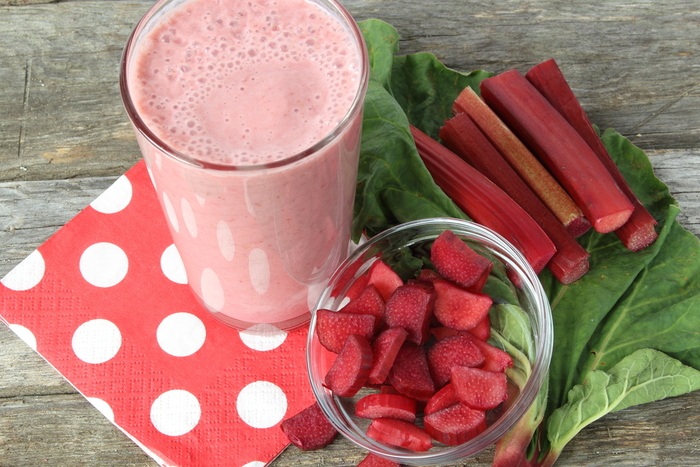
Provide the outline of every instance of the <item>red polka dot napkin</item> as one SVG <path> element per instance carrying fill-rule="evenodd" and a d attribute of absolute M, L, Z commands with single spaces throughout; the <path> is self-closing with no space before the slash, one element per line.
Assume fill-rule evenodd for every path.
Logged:
<path fill-rule="evenodd" d="M 139 162 L 70 222 L 0 280 L 0 313 L 4 322 L 73 384 L 92 404 L 163 466 L 194 467 L 261 467 L 274 458 L 289 442 L 279 428 L 280 421 L 308 406 L 313 400 L 307 379 L 304 355 L 307 328 L 287 333 L 268 325 L 259 325 L 242 333 L 220 324 L 198 305 L 187 285 L 187 279 L 178 253 L 173 245 L 145 165 Z"/>

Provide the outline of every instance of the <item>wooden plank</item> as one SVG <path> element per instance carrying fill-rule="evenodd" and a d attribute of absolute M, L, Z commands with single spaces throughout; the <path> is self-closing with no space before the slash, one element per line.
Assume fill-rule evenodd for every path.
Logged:
<path fill-rule="evenodd" d="M 393 23 L 403 37 L 401 48 L 404 53 L 431 51 L 452 68 L 468 72 L 478 68 L 497 72 L 514 67 L 524 70 L 549 56 L 557 59 L 591 117 L 602 128 L 614 128 L 645 149 L 695 148 L 700 134 L 700 91 L 696 78 L 700 39 L 698 3 L 679 0 L 659 2 L 600 2 L 584 5 L 574 2 L 540 2 L 535 5 L 506 2 L 497 3 L 468 0 L 447 0 L 426 5 L 426 0 L 348 0 L 344 2 L 358 20 L 374 17 Z M 17 7 L 0 7 L 0 45 L 0 77 L 5 85 L 0 92 L 0 102 L 6 113 L 0 116 L 0 180 L 32 180 L 117 175 L 133 164 L 140 154 L 121 106 L 117 83 L 119 57 L 129 32 L 151 2 L 99 1 L 75 1 Z"/>

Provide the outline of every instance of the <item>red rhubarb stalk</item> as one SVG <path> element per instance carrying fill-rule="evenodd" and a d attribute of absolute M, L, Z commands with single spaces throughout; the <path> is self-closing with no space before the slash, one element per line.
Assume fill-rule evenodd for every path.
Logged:
<path fill-rule="evenodd" d="M 580 207 L 597 232 L 606 233 L 616 230 L 628 220 L 635 208 L 620 189 L 606 168 L 579 134 L 531 83 L 518 70 L 511 70 L 481 81 L 480 87 L 482 98 L 514 132 L 539 158 Z"/>
<path fill-rule="evenodd" d="M 445 147 L 415 127 L 411 127 L 411 132 L 414 138 L 419 154 L 437 185 L 473 220 L 499 233 L 513 244 L 525 257 L 534 270 L 538 273 L 544 268 L 556 251 L 554 244 L 536 222 L 510 197 L 482 174 Z"/>
<path fill-rule="evenodd" d="M 471 87 L 466 87 L 457 98 L 452 106 L 455 114 L 466 113 L 525 182 L 574 237 L 578 237 L 588 231 L 591 225 L 575 202 L 525 145 L 520 140 L 476 93 Z"/>
<path fill-rule="evenodd" d="M 556 278 L 566 286 L 577 280 L 589 270 L 589 255 L 570 233 L 520 177 L 506 160 L 489 141 L 468 114 L 461 113 L 447 121 L 440 131 L 440 137 L 446 146 L 497 185 L 522 207 L 542 228 L 554 244 L 557 250 L 547 266 Z"/>
<path fill-rule="evenodd" d="M 658 235 L 655 229 L 657 222 L 636 196 L 608 152 L 554 59 L 550 59 L 537 65 L 526 73 L 526 77 L 545 97 L 553 106 L 574 128 L 593 150 L 612 176 L 620 188 L 632 203 L 634 207 L 632 215 L 626 223 L 615 232 L 626 248 L 635 251 L 641 250 L 655 241 Z"/>

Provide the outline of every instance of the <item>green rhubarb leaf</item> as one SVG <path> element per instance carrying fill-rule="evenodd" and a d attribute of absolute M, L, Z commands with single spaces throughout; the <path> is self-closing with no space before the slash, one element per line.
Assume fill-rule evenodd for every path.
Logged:
<path fill-rule="evenodd" d="M 556 457 L 567 443 L 583 428 L 608 413 L 631 406 L 650 402 L 686 393 L 700 388 L 700 371 L 684 365 L 661 352 L 649 349 L 640 349 L 624 358 L 608 371 L 597 370 L 589 373 L 584 382 L 575 386 L 569 391 L 567 402 L 550 416 L 547 424 L 550 447 L 549 457 Z M 553 461 L 542 464 L 552 465 Z"/>
<path fill-rule="evenodd" d="M 369 59 L 371 76 L 384 86 L 387 91 L 391 92 L 390 85 L 392 68 L 394 56 L 398 51 L 400 36 L 394 27 L 382 21 L 374 19 L 370 19 L 359 23 L 360 28 L 365 40 Z"/>
<path fill-rule="evenodd" d="M 409 55 L 395 57 L 391 79 L 392 93 L 406 113 L 410 122 L 431 137 L 438 139 L 439 130 L 446 120 L 453 116 L 452 107 L 455 99 L 463 89 L 469 86 L 479 94 L 479 83 L 484 79 L 490 77 L 493 73 L 477 70 L 467 74 L 458 72 L 448 68 L 437 59 L 432 53 L 418 53 Z"/>
<path fill-rule="evenodd" d="M 368 88 L 363 117 L 362 139 L 355 204 L 353 227 L 353 239 L 357 242 L 363 232 L 370 237 L 396 224 L 428 217 L 444 217 L 467 218 L 435 183 L 422 162 L 415 147 L 404 112 L 389 93 L 377 80 L 371 79 Z"/>

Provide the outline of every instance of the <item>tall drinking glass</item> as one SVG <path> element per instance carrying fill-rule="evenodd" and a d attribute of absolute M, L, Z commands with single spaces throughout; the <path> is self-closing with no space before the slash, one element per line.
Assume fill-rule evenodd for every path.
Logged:
<path fill-rule="evenodd" d="M 368 78 L 368 60 L 362 36 L 350 13 L 333 0 L 160 0 L 147 12 L 132 32 L 124 51 L 120 75 L 121 94 L 176 247 L 184 265 L 189 285 L 202 305 L 224 323 L 240 329 L 267 324 L 285 330 L 304 324 L 332 272 L 346 255 L 349 242 L 358 159 L 363 104 Z"/>

